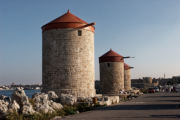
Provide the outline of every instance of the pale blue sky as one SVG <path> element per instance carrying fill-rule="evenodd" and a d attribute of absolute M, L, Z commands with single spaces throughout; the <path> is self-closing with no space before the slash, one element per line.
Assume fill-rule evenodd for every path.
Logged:
<path fill-rule="evenodd" d="M 99 79 L 99 68 L 98 57 L 105 53 L 111 48 L 115 51 L 124 56 L 135 56 L 135 58 L 126 60 L 127 63 L 135 67 L 132 71 L 132 78 L 139 78 L 144 76 L 163 77 L 164 73 L 169 77 L 177 75 L 180 75 L 180 0 L 1 0 L 0 3 L 0 84 L 9 84 L 13 82 L 20 84 L 28 84 L 41 83 L 42 49 L 41 26 L 65 13 L 69 8 L 72 13 L 88 22 L 96 22 L 95 39 L 95 63 L 96 79 Z"/>

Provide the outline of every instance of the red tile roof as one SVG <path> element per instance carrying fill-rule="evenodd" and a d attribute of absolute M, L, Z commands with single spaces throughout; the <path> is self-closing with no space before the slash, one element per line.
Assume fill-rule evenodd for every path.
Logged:
<path fill-rule="evenodd" d="M 42 25 L 42 29 L 43 31 L 51 29 L 64 28 L 76 28 L 81 27 L 88 24 L 87 22 L 81 19 L 73 14 L 68 10 L 67 13 L 66 13 L 59 17 L 55 19 L 43 26 Z M 93 33 L 95 28 L 92 26 L 87 27 L 92 31 L 93 31 Z"/>
<path fill-rule="evenodd" d="M 100 57 L 99 58 L 99 63 L 106 62 L 124 62 L 123 56 L 122 56 L 115 52 L 111 49 L 109 51 Z"/>

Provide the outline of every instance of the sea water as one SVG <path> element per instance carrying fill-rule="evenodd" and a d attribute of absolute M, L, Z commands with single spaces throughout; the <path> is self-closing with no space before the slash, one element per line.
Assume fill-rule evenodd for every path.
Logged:
<path fill-rule="evenodd" d="M 13 90 L 0 90 L 0 95 L 3 95 L 11 97 L 13 92 L 15 91 Z M 41 91 L 42 90 L 24 90 L 26 94 L 29 98 L 32 98 L 32 95 Z"/>

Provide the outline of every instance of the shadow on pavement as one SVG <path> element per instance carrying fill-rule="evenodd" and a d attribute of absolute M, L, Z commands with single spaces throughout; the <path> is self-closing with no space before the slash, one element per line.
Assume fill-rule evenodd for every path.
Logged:
<path fill-rule="evenodd" d="M 174 97 L 172 98 L 176 97 L 180 97 L 180 96 L 147 96 L 144 98 L 153 98 L 153 97 L 157 98 L 162 97 L 163 98 L 167 98 L 172 97 L 170 98 Z"/>
<path fill-rule="evenodd" d="M 180 97 L 180 96 L 158 96 L 161 97 Z"/>
<path fill-rule="evenodd" d="M 99 110 L 159 110 L 174 109 L 180 109 L 180 104 L 149 104 L 147 105 L 119 105 L 106 107 L 98 109 Z"/>
<path fill-rule="evenodd" d="M 180 115 L 151 115 L 152 118 L 180 118 Z"/>
<path fill-rule="evenodd" d="M 137 116 L 133 117 L 131 116 L 127 117 L 129 116 L 123 117 L 125 116 L 117 117 L 111 117 L 114 118 L 137 118 L 135 119 L 140 118 L 180 118 L 180 115 L 150 115 L 149 117 L 143 116 Z"/>
<path fill-rule="evenodd" d="M 180 100 L 159 100 L 159 102 L 180 102 Z"/>

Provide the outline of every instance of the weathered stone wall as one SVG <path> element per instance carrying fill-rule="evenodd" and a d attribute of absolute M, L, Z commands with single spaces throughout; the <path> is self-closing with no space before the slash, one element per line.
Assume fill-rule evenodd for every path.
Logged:
<path fill-rule="evenodd" d="M 124 63 L 122 62 L 102 62 L 104 63 L 100 63 L 100 81 L 102 89 L 102 94 L 113 95 L 118 95 L 120 90 L 123 90 L 124 88 Z"/>
<path fill-rule="evenodd" d="M 124 70 L 124 89 L 127 90 L 131 90 L 131 74 L 130 69 L 126 69 L 128 70 Z"/>
<path fill-rule="evenodd" d="M 152 84 L 152 77 L 143 77 L 143 82 L 145 83 Z"/>
<path fill-rule="evenodd" d="M 51 90 L 55 91 L 59 97 L 61 93 L 70 94 L 81 97 L 88 97 L 93 96 L 95 95 L 94 74 L 94 33 L 91 31 L 89 31 L 84 28 L 85 29 L 80 29 L 82 30 L 82 34 L 80 37 L 78 34 L 78 30 L 74 29 L 54 29 L 45 31 L 42 33 L 43 45 L 43 82 L 43 91 L 47 92 L 47 91 Z"/>

